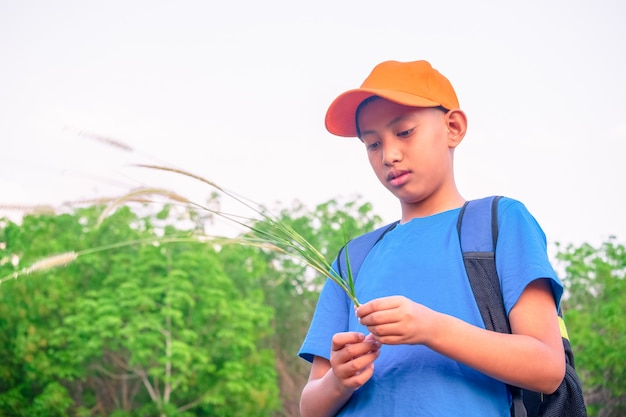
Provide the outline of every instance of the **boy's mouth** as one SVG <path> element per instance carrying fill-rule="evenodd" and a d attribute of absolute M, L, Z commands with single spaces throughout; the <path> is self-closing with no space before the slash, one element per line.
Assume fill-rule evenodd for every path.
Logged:
<path fill-rule="evenodd" d="M 391 184 L 393 186 L 398 186 L 403 185 L 407 180 L 408 182 L 408 174 L 411 172 L 408 170 L 391 170 L 387 175 L 387 182 Z"/>

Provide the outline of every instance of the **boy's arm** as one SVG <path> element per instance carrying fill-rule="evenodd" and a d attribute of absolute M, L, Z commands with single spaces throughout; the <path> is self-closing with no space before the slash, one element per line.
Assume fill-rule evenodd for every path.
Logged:
<path fill-rule="evenodd" d="M 352 393 L 371 378 L 373 371 L 373 361 L 378 357 L 380 344 L 371 337 L 355 332 L 337 333 L 333 336 L 330 360 L 317 356 L 314 357 L 309 379 L 302 392 L 300 403 L 300 411 L 302 417 L 312 416 L 317 417 L 334 416 L 350 398 Z"/>
<path fill-rule="evenodd" d="M 548 393 L 555 391 L 564 377 L 565 369 L 564 352 L 557 317 L 555 304 L 549 280 L 539 278 L 528 285 L 511 311 L 509 317 L 513 334 L 496 333 L 474 326 L 454 317 L 436 312 L 401 296 L 381 298 L 362 305 L 356 312 L 361 321 L 380 342 L 386 344 L 423 344 L 442 354 L 506 383 L 539 392 Z"/>

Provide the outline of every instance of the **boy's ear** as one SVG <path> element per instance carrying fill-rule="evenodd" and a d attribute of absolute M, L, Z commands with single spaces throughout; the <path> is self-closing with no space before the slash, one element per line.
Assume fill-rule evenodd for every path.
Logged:
<path fill-rule="evenodd" d="M 467 129 L 467 118 L 465 114 L 462 110 L 458 109 L 454 109 L 449 111 L 445 114 L 445 120 L 448 132 L 448 146 L 451 148 L 455 148 L 463 139 L 466 133 Z"/>

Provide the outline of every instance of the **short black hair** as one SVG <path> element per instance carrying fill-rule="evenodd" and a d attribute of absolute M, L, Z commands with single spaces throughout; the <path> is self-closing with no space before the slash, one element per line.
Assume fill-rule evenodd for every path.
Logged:
<path fill-rule="evenodd" d="M 374 95 L 367 98 L 360 103 L 357 108 L 355 112 L 355 122 L 357 137 L 360 138 L 361 136 L 361 132 L 358 124 L 358 120 L 360 113 L 365 106 L 374 101 L 382 98 L 379 96 Z"/>

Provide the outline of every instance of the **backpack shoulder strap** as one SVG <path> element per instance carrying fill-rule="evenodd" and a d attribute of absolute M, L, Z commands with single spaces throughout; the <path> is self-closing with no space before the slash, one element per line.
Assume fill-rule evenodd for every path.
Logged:
<path fill-rule="evenodd" d="M 497 217 L 498 201 L 502 198 L 499 196 L 493 196 L 475 200 L 467 201 L 462 208 L 458 218 L 457 228 L 463 253 L 470 252 L 495 252 L 495 248 L 498 235 L 498 221 Z"/>
<path fill-rule="evenodd" d="M 498 233 L 498 216 L 497 212 L 499 196 L 494 196 L 466 202 L 459 215 L 457 227 L 463 258 L 469 281 L 486 328 L 490 330 L 506 333 L 510 333 L 510 326 L 506 315 L 498 276 L 495 263 L 495 250 Z"/>
<path fill-rule="evenodd" d="M 394 228 L 400 222 L 396 221 L 364 234 L 351 240 L 341 248 L 337 256 L 337 266 L 339 275 L 344 278 L 344 271 L 347 271 L 346 258 L 343 254 L 347 246 L 350 263 L 350 269 L 354 280 L 356 281 L 361 265 L 369 252 L 383 237 L 388 232 Z"/>
<path fill-rule="evenodd" d="M 457 230 L 465 267 L 473 293 L 485 326 L 489 330 L 505 333 L 510 333 L 510 325 L 506 314 L 498 275 L 495 260 L 495 252 L 498 235 L 498 203 L 501 198 L 500 196 L 490 196 L 482 199 L 467 201 L 459 214 L 457 225 Z M 508 385 L 507 386 L 513 398 L 512 415 L 518 417 L 527 417 L 527 411 L 523 400 L 522 389 Z"/>

